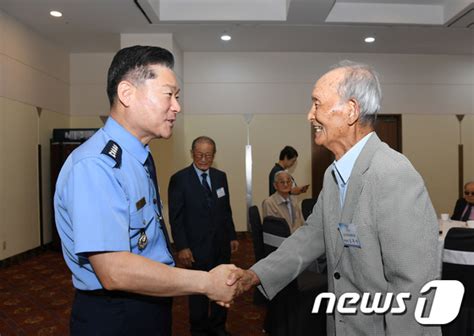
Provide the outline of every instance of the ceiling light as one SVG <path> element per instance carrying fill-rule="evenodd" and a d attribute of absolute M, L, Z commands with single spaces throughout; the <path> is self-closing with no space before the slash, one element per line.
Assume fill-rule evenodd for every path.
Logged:
<path fill-rule="evenodd" d="M 62 17 L 63 14 L 62 13 L 58 11 L 52 10 L 51 12 L 50 10 L 50 15 L 54 17 Z"/>
<path fill-rule="evenodd" d="M 231 40 L 231 36 L 230 35 L 225 33 L 226 34 L 221 35 L 221 37 L 220 37 L 222 41 L 229 41 Z"/>
<path fill-rule="evenodd" d="M 375 37 L 367 37 L 363 40 L 367 43 L 371 43 L 375 42 Z"/>

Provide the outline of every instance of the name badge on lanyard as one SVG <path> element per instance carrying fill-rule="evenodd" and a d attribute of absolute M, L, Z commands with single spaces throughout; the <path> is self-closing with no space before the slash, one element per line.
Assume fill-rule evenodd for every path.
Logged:
<path fill-rule="evenodd" d="M 345 247 L 354 247 L 361 248 L 361 246 L 359 238 L 357 232 L 357 227 L 353 224 L 349 224 L 339 223 L 338 225 L 340 234 L 343 241 Z"/>

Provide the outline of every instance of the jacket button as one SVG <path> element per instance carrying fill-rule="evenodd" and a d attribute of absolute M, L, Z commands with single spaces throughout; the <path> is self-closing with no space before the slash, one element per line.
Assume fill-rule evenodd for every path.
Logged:
<path fill-rule="evenodd" d="M 157 199 L 155 197 L 153 200 L 153 204 L 156 204 L 157 203 Z"/>
<path fill-rule="evenodd" d="M 339 272 L 335 272 L 334 274 L 334 278 L 336 279 L 340 279 L 340 277 L 341 277 Z"/>

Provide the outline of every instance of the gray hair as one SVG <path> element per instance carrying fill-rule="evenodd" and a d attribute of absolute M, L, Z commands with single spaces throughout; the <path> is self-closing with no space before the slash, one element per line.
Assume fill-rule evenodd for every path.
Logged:
<path fill-rule="evenodd" d="M 472 181 L 468 181 L 468 182 L 464 184 L 464 189 L 466 189 L 468 185 L 469 187 L 470 184 L 474 184 L 474 180 Z"/>
<path fill-rule="evenodd" d="M 292 178 L 291 174 L 287 171 L 286 170 L 282 170 L 280 171 L 279 171 L 275 173 L 273 182 L 277 182 L 277 178 L 284 173 L 288 175 L 290 178 L 291 180 Z"/>
<path fill-rule="evenodd" d="M 361 124 L 367 124 L 374 125 L 376 118 L 376 116 L 380 109 L 382 96 L 378 75 L 372 67 L 362 63 L 358 63 L 347 60 L 343 60 L 333 67 L 333 69 L 337 69 L 341 68 L 345 69 L 344 77 L 339 84 L 338 93 L 342 100 L 354 99 L 358 102 L 360 109 L 360 118 Z"/>
<path fill-rule="evenodd" d="M 216 145 L 215 141 L 211 138 L 207 136 L 200 136 L 193 140 L 192 144 L 191 151 L 194 151 L 197 144 L 200 143 L 207 143 L 213 146 L 213 154 L 217 153 L 216 152 Z"/>

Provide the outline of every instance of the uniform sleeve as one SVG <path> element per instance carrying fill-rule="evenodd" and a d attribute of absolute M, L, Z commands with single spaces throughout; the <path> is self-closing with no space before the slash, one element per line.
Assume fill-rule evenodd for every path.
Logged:
<path fill-rule="evenodd" d="M 74 165 L 69 175 L 65 188 L 66 201 L 73 228 L 74 253 L 78 254 L 89 252 L 114 251 L 130 251 L 129 230 L 129 212 L 128 201 L 122 188 L 114 175 L 113 168 L 109 166 L 103 161 L 97 158 L 88 158 L 80 161 Z"/>
<path fill-rule="evenodd" d="M 179 251 L 189 247 L 187 240 L 185 224 L 185 201 L 184 192 L 181 187 L 182 184 L 178 182 L 178 179 L 176 175 L 173 175 L 170 180 L 168 190 L 168 203 L 169 217 L 170 225 L 174 242 L 177 250 Z"/>
<path fill-rule="evenodd" d="M 227 201 L 225 207 L 225 212 L 226 224 L 230 240 L 237 240 L 236 235 L 234 223 L 233 221 L 232 212 L 230 204 L 230 197 L 227 179 L 225 172 L 224 174 L 224 186 L 226 193 L 227 197 Z"/>

